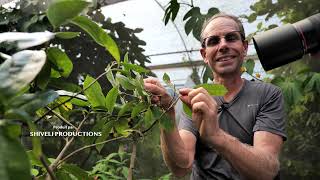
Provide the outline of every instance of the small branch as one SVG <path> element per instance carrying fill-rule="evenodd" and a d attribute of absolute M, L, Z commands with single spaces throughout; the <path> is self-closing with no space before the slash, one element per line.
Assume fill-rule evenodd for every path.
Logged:
<path fill-rule="evenodd" d="M 178 4 L 185 5 L 191 7 L 193 7 L 193 5 L 191 4 L 181 2 Z"/>
<path fill-rule="evenodd" d="M 51 168 L 49 167 L 44 158 L 42 154 L 40 157 L 41 164 L 42 163 L 47 171 L 49 176 L 47 176 L 47 179 L 51 178 L 49 179 L 53 180 L 57 180 Z"/>
<path fill-rule="evenodd" d="M 72 156 L 77 153 L 88 148 L 93 147 L 98 145 L 107 143 L 113 141 L 121 139 L 128 138 L 124 136 L 119 136 L 121 137 L 118 137 L 111 139 L 101 142 L 89 145 L 84 146 L 74 151 L 63 158 L 57 165 L 58 166 L 63 162 L 65 161 Z"/>
<path fill-rule="evenodd" d="M 132 180 L 133 178 L 133 171 L 135 163 L 136 156 L 137 150 L 137 146 L 136 142 L 133 142 L 132 151 L 130 160 L 130 164 L 128 174 L 127 180 Z"/>
<path fill-rule="evenodd" d="M 75 126 L 63 117 L 59 114 L 53 110 L 49 107 L 47 105 L 46 109 L 47 109 L 60 119 L 67 124 L 71 126 L 76 129 L 78 127 Z"/>
<path fill-rule="evenodd" d="M 58 163 L 62 158 L 67 150 L 70 146 L 74 139 L 74 137 L 72 137 L 71 140 L 68 140 L 67 138 L 66 143 L 64 147 L 59 154 L 55 160 L 50 166 L 50 169 L 55 170 L 56 166 L 57 168 Z M 85 116 L 81 122 L 78 127 L 74 127 L 76 128 L 76 132 L 78 133 L 80 131 L 81 127 L 86 119 L 88 119 L 89 115 L 87 116 Z"/>

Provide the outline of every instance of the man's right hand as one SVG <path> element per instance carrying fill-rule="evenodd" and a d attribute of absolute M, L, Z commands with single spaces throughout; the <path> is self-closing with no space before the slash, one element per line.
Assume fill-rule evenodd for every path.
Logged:
<path fill-rule="evenodd" d="M 145 90 L 151 93 L 152 95 L 151 99 L 152 103 L 158 104 L 161 107 L 165 109 L 169 108 L 170 107 L 170 103 L 172 103 L 172 98 L 168 93 L 166 89 L 161 85 L 158 79 L 151 77 L 144 79 L 144 86 Z"/>

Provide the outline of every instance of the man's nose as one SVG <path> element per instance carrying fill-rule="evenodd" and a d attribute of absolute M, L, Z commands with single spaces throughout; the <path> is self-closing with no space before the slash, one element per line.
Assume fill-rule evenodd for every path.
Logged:
<path fill-rule="evenodd" d="M 226 38 L 221 38 L 219 44 L 218 43 L 219 49 L 218 48 L 219 52 L 224 52 L 228 50 L 229 49 L 228 46 L 228 42 L 224 39 Z"/>

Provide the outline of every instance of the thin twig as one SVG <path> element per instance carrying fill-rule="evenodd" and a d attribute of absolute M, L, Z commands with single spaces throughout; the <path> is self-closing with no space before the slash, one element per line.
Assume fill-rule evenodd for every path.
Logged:
<path fill-rule="evenodd" d="M 131 156 L 130 160 L 130 164 L 128 174 L 127 180 L 132 180 L 133 178 L 133 171 L 135 163 L 136 156 L 137 150 L 137 145 L 135 141 L 133 143 Z"/>
<path fill-rule="evenodd" d="M 72 96 L 68 99 L 57 105 L 52 108 L 52 110 L 53 110 L 66 103 L 70 101 L 74 98 L 75 98 L 80 94 L 82 93 L 89 88 L 95 83 L 103 76 L 109 72 L 109 70 L 111 70 L 111 67 L 115 65 L 116 64 L 115 62 L 111 64 L 110 69 L 107 70 L 103 73 L 101 74 L 88 85 L 89 86 L 85 88 L 80 91 L 73 96 Z M 48 111 L 43 115 L 33 122 L 36 123 L 42 119 L 51 112 L 53 111 L 50 110 Z"/>
<path fill-rule="evenodd" d="M 84 146 L 74 151 L 66 156 L 60 161 L 59 162 L 57 165 L 57 167 L 62 163 L 75 154 L 79 152 L 88 148 L 103 144 L 113 141 L 125 138 L 129 138 L 125 136 L 121 136 L 119 137 L 118 137 L 111 139 L 101 142 L 89 145 Z"/>
<path fill-rule="evenodd" d="M 66 143 L 64 147 L 59 154 L 55 160 L 50 166 L 50 167 L 53 171 L 57 166 L 58 162 L 61 160 L 67 150 L 70 146 L 74 139 L 74 137 L 72 137 L 69 141 L 67 138 Z M 76 126 L 76 132 L 78 133 L 80 131 L 81 127 L 86 119 L 88 119 L 89 115 L 87 116 L 85 116 L 81 122 L 77 128 Z"/>
<path fill-rule="evenodd" d="M 53 110 L 49 107 L 47 105 L 46 109 L 48 109 L 50 111 L 56 116 L 64 122 L 69 125 L 76 129 L 78 127 L 75 126 L 63 117 L 59 114 Z"/>
<path fill-rule="evenodd" d="M 47 171 L 49 176 L 47 176 L 48 180 L 50 178 L 52 180 L 57 180 L 51 168 L 49 167 L 44 158 L 42 154 L 40 157 L 41 164 L 42 163 Z"/>

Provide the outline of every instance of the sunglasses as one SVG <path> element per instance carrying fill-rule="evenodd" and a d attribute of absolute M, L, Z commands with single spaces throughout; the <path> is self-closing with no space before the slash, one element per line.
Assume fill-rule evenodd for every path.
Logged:
<path fill-rule="evenodd" d="M 227 33 L 223 36 L 219 36 L 215 35 L 207 37 L 203 39 L 202 46 L 203 48 L 208 47 L 212 47 L 218 45 L 220 42 L 222 37 L 224 38 L 226 42 L 235 42 L 241 40 L 245 39 L 244 38 L 240 31 L 233 31 L 228 33 Z"/>

